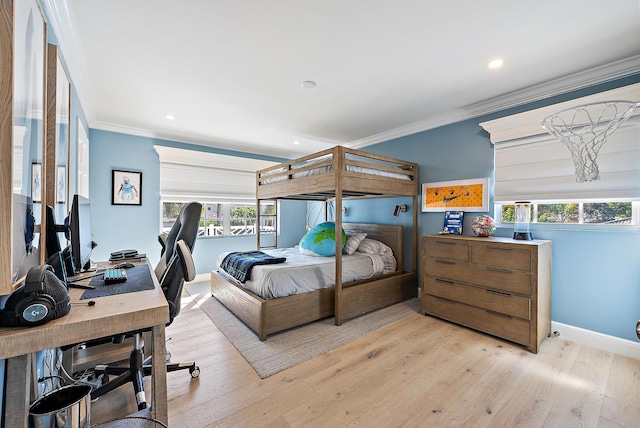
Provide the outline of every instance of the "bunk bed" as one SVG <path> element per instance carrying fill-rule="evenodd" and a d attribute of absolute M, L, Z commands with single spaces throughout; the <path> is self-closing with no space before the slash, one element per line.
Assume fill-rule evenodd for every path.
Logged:
<path fill-rule="evenodd" d="M 417 280 L 418 178 L 418 165 L 414 163 L 340 146 L 257 171 L 256 176 L 257 207 L 262 201 L 283 199 L 332 202 L 336 213 L 341 213 L 343 200 L 371 198 L 412 197 L 412 212 L 413 218 L 411 235 L 412 257 L 411 270 L 405 270 L 403 226 L 397 225 L 363 224 L 343 223 L 341 214 L 335 216 L 335 228 L 350 233 L 367 233 L 367 238 L 380 241 L 391 247 L 397 261 L 397 271 L 371 278 L 343 284 L 342 235 L 336 232 L 335 286 L 273 299 L 265 299 L 235 284 L 217 271 L 211 271 L 211 285 L 212 295 L 255 331 L 261 341 L 266 340 L 267 335 L 326 317 L 335 316 L 335 324 L 340 325 L 344 321 L 385 306 L 415 297 L 417 289 Z M 261 248 L 260 232 L 257 233 L 257 248 Z M 260 224 L 259 209 L 257 223 Z"/>

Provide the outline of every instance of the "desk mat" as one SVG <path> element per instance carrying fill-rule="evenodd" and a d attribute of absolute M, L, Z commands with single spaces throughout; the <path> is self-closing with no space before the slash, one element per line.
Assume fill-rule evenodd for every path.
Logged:
<path fill-rule="evenodd" d="M 123 282 L 111 284 L 106 284 L 103 276 L 99 275 L 92 278 L 89 284 L 96 288 L 85 290 L 80 298 L 81 300 L 134 292 L 146 290 L 150 290 L 154 288 L 154 284 L 149 267 L 146 265 L 140 265 L 126 270 L 127 276 L 127 280 Z"/>

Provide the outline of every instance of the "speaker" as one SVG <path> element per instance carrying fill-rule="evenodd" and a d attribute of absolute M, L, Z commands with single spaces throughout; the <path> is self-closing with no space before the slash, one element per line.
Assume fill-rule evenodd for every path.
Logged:
<path fill-rule="evenodd" d="M 9 327 L 20 326 L 37 326 L 67 314 L 70 309 L 70 300 L 66 287 L 55 274 L 51 266 L 46 264 L 33 267 L 27 273 L 24 285 L 16 290 L 7 300 L 4 308 L 0 313 L 0 325 Z"/>

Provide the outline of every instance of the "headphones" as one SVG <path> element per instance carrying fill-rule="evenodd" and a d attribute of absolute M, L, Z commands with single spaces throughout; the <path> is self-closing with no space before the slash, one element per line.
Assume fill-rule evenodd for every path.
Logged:
<path fill-rule="evenodd" d="M 21 325 L 28 326 L 33 326 L 43 324 L 51 320 L 53 316 L 56 305 L 54 298 L 46 294 L 44 284 L 45 272 L 49 271 L 53 272 L 53 268 L 49 265 L 45 264 L 30 269 L 27 274 L 23 291 L 23 297 L 16 305 L 16 314 Z"/>
<path fill-rule="evenodd" d="M 24 285 L 11 294 L 5 303 L 4 309 L 0 310 L 0 326 L 9 327 L 25 326 L 29 327 L 43 324 L 53 319 L 66 315 L 71 308 L 68 292 L 64 283 L 58 279 L 52 266 L 46 264 L 30 268 L 26 276 Z"/>

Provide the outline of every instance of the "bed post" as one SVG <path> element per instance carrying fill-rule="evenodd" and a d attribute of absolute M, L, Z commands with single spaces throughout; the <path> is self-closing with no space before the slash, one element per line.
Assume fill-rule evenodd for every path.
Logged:
<path fill-rule="evenodd" d="M 419 179 L 417 174 L 417 170 L 414 170 L 414 178 L 416 190 L 413 196 L 413 219 L 412 242 L 412 271 L 417 273 L 418 247 L 418 237 L 419 233 L 418 226 L 418 218 L 420 209 L 419 205 L 419 201 L 418 197 L 420 188 L 419 185 Z"/>
<path fill-rule="evenodd" d="M 335 173 L 335 209 L 334 213 L 335 221 L 335 234 L 336 248 L 335 261 L 336 265 L 335 274 L 335 325 L 339 327 L 342 323 L 342 275 L 342 189 L 342 174 L 345 167 L 344 160 L 345 155 L 344 150 L 341 146 L 336 146 L 333 153 Z"/>

